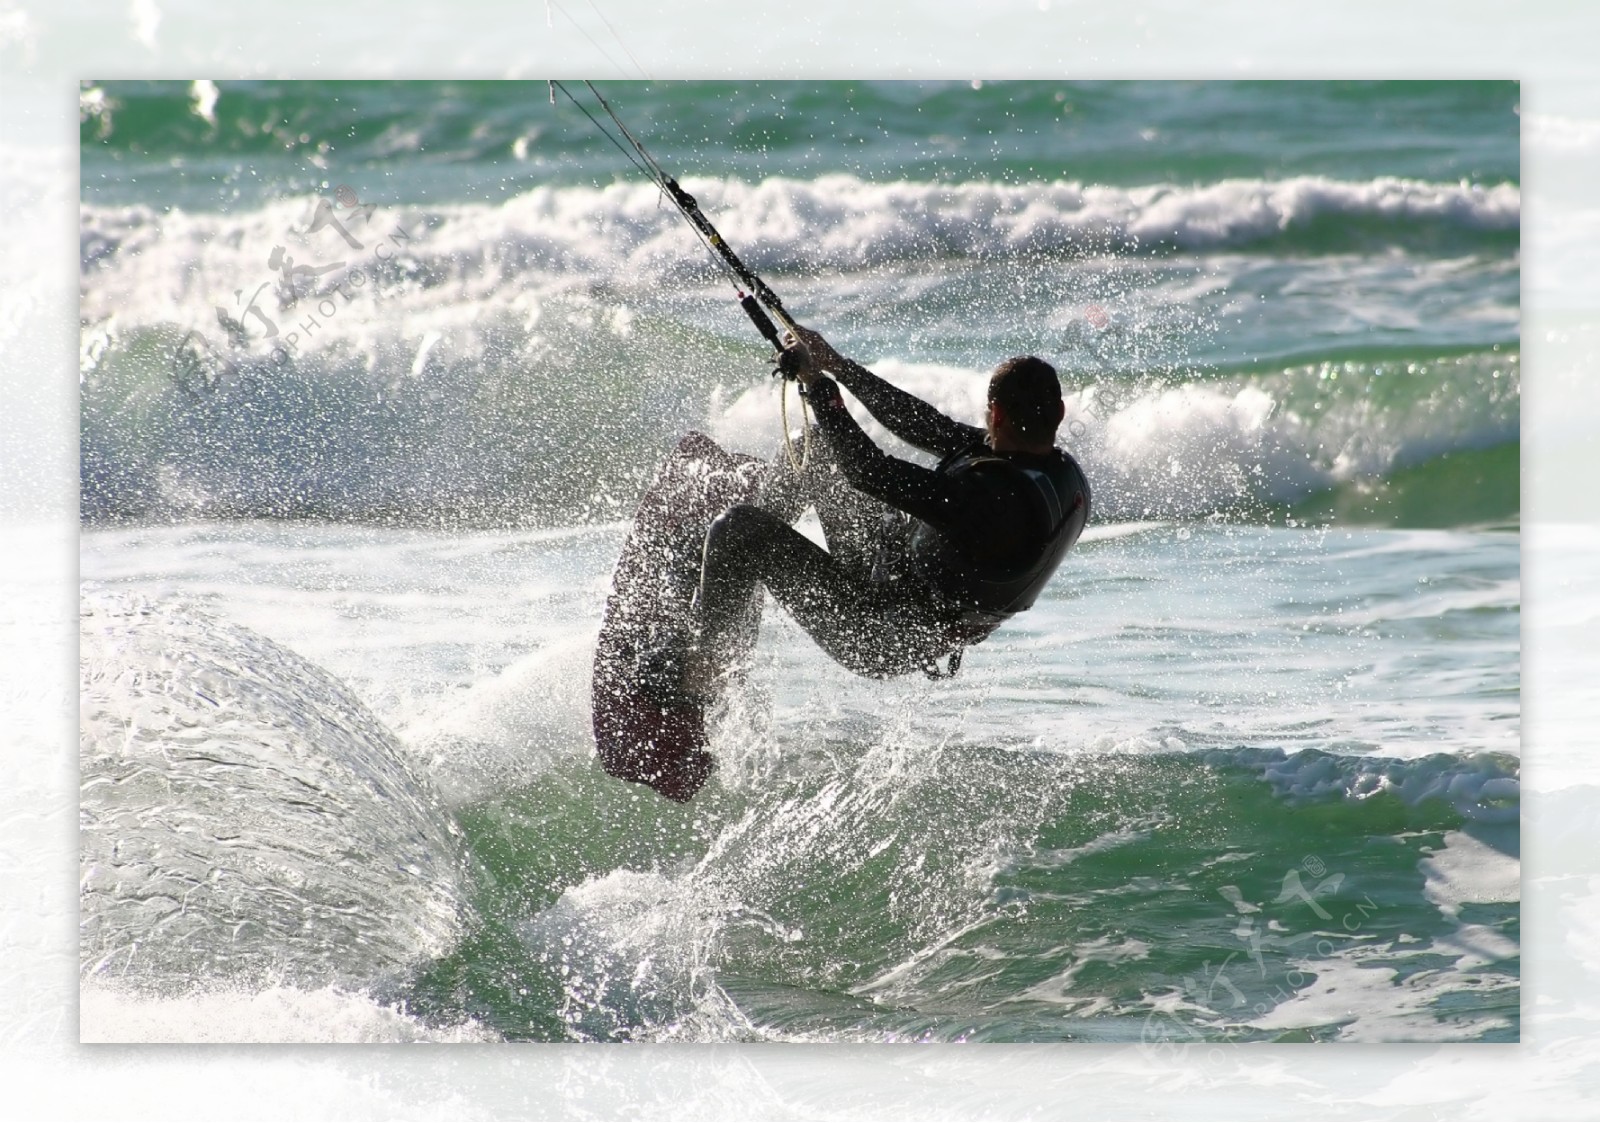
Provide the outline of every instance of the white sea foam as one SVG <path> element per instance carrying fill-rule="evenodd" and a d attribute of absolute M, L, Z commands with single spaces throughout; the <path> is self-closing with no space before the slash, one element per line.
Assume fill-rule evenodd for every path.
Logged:
<path fill-rule="evenodd" d="M 427 714 L 402 730 L 414 754 L 444 794 L 453 803 L 468 803 L 497 792 L 514 790 L 575 755 L 588 756 L 591 751 L 588 680 L 593 664 L 594 637 L 587 630 L 536 650 L 499 673 L 432 703 Z"/>
<path fill-rule="evenodd" d="M 750 1024 L 716 982 L 713 968 L 722 925 L 740 922 L 737 908 L 704 879 L 618 869 L 566 889 L 558 900 L 521 926 L 521 936 L 531 953 L 546 963 L 563 989 L 556 1011 L 572 1036 L 580 1040 L 712 1041 L 748 1039 L 754 1035 Z"/>
<path fill-rule="evenodd" d="M 1422 895 L 1435 905 L 1454 930 L 1437 935 L 1421 954 L 1453 957 L 1456 971 L 1469 972 L 1517 957 L 1521 951 L 1514 931 L 1462 919 L 1463 906 L 1521 902 L 1522 897 L 1519 825 L 1514 822 L 1495 827 L 1472 824 L 1471 831 L 1446 831 L 1442 846 L 1420 863 L 1426 879 Z"/>
<path fill-rule="evenodd" d="M 1514 993 L 1516 982 L 1499 975 L 1463 976 L 1455 972 L 1423 971 L 1403 977 L 1394 967 L 1365 964 L 1357 952 L 1298 964 L 1293 973 L 1313 979 L 1290 999 L 1247 1024 L 1259 1029 L 1276 1030 L 1336 1026 L 1334 1040 L 1352 1042 L 1432 1042 L 1461 1040 L 1463 1036 L 1508 1028 L 1512 1015 L 1503 1009 L 1484 1012 L 1470 1010 L 1455 1017 L 1441 1018 L 1438 1007 L 1443 1002 L 1463 1003 L 1485 996 L 1506 1005 L 1508 992 Z"/>
<path fill-rule="evenodd" d="M 84 205 L 79 224 L 85 320 L 127 323 L 168 322 L 179 309 L 210 324 L 219 304 L 238 318 L 262 284 L 281 284 L 291 268 L 312 269 L 298 283 L 346 307 L 346 293 L 409 282 L 407 309 L 457 307 L 468 321 L 489 296 L 534 322 L 540 313 L 531 292 L 582 289 L 594 283 L 639 283 L 706 268 L 677 214 L 649 184 L 618 184 L 607 187 L 539 187 L 499 204 L 383 208 L 348 228 L 359 249 L 316 223 L 317 198 L 281 199 L 238 214 L 154 209 L 147 206 Z M 1320 219 L 1391 223 L 1399 233 L 1421 223 L 1472 233 L 1515 232 L 1520 220 L 1520 190 L 1510 183 L 1489 187 L 1386 178 L 1351 183 L 1313 175 L 1277 180 L 1229 180 L 1199 187 L 1164 184 L 1127 188 L 1064 183 L 1006 184 L 875 183 L 842 174 L 815 179 L 705 180 L 687 183 L 752 267 L 810 272 L 952 257 L 980 260 L 1034 253 L 1093 253 L 1159 244 L 1186 250 L 1211 250 L 1288 238 Z M 316 316 L 316 299 L 286 311 L 286 331 Z M 362 317 L 340 310 L 338 322 L 314 330 L 335 335 Z M 339 283 L 359 273 L 360 285 Z"/>

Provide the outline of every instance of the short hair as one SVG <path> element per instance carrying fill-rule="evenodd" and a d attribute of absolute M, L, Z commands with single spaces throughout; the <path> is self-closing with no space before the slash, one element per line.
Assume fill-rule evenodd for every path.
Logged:
<path fill-rule="evenodd" d="M 1000 363 L 991 376 L 988 391 L 988 402 L 1000 405 L 1006 417 L 1021 435 L 1028 440 L 1053 439 L 1062 416 L 1063 402 L 1059 378 L 1055 368 L 1045 361 L 1033 356 L 1016 356 Z"/>

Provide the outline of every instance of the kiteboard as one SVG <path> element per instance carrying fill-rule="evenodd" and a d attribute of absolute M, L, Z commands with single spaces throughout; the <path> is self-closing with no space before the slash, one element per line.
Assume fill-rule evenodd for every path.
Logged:
<path fill-rule="evenodd" d="M 752 500 L 767 466 L 757 458 L 727 453 L 702 433 L 689 433 L 662 464 L 643 496 L 617 562 L 598 637 L 591 688 L 594 736 L 600 763 L 609 776 L 647 785 L 670 800 L 687 801 L 706 783 L 714 763 L 706 747 L 706 700 L 677 691 L 672 671 L 680 665 L 695 623 L 694 595 L 698 585 L 705 533 L 713 521 L 732 506 Z M 742 629 L 733 650 L 722 654 L 729 664 L 743 659 L 754 640 L 754 627 Z M 758 592 L 748 612 L 759 611 Z"/>

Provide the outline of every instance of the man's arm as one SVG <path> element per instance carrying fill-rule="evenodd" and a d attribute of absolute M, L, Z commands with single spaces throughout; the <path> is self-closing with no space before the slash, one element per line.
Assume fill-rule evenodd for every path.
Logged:
<path fill-rule="evenodd" d="M 843 357 L 818 333 L 800 327 L 799 338 L 811 354 L 812 363 L 820 370 L 832 372 L 846 389 L 862 403 L 873 417 L 901 440 L 942 457 L 966 448 L 983 439 L 984 430 L 955 421 L 925 402 L 887 382 L 853 360 Z"/>
<path fill-rule="evenodd" d="M 824 375 L 816 374 L 803 381 L 818 425 L 826 435 L 839 468 L 854 488 L 934 526 L 947 526 L 959 517 L 961 496 L 946 477 L 920 465 L 884 453 L 858 425 L 845 406 L 837 385 Z"/>

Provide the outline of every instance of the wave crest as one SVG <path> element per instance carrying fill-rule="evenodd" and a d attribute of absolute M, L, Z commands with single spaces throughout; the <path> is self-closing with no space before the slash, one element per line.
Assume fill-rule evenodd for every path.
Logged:
<path fill-rule="evenodd" d="M 81 725 L 80 959 L 84 976 L 143 993 L 169 995 L 220 985 L 316 988 L 391 979 L 424 957 L 442 955 L 457 938 L 460 901 L 456 829 L 403 759 L 394 737 L 336 680 L 262 636 L 178 607 L 117 594 L 86 593 L 80 611 Z"/>

